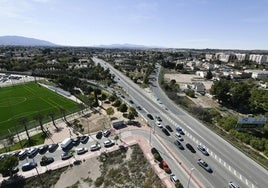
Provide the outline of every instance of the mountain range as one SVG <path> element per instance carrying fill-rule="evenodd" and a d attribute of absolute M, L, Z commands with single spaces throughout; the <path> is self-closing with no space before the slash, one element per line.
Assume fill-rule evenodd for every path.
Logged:
<path fill-rule="evenodd" d="M 48 41 L 36 39 L 35 38 L 31 38 L 19 36 L 0 36 L 0 46 L 57 46 L 57 45 Z"/>

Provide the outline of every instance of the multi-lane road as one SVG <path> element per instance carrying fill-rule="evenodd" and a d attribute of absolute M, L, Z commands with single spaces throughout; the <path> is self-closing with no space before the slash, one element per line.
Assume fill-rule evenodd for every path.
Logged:
<path fill-rule="evenodd" d="M 139 113 L 145 117 L 149 113 L 153 115 L 153 116 L 160 115 L 163 120 L 163 124 L 168 124 L 175 129 L 175 127 L 182 127 L 185 133 L 183 144 L 185 147 L 185 143 L 189 143 L 196 148 L 197 143 L 205 146 L 210 154 L 209 156 L 205 156 L 198 152 L 194 154 L 187 150 L 181 151 L 173 143 L 175 138 L 171 137 L 164 137 L 165 142 L 189 169 L 194 169 L 192 173 L 199 179 L 205 187 L 227 187 L 230 181 L 235 182 L 241 186 L 239 187 L 262 188 L 268 187 L 268 171 L 254 161 L 246 156 L 226 141 L 203 125 L 193 117 L 170 101 L 160 88 L 157 81 L 157 77 L 160 69 L 159 65 L 156 70 L 154 86 L 151 89 L 150 93 L 141 88 L 124 75 L 119 71 L 115 69 L 109 64 L 100 59 L 94 57 L 93 60 L 105 67 L 109 68 L 114 75 L 119 85 L 124 88 L 127 93 L 132 99 L 134 101 L 134 105 L 142 106 L 142 110 Z M 199 158 L 204 159 L 211 167 L 214 173 L 208 173 L 196 163 Z M 162 131 L 156 127 L 156 134 L 163 135 Z M 147 119 L 149 124 L 154 126 L 154 121 Z"/>

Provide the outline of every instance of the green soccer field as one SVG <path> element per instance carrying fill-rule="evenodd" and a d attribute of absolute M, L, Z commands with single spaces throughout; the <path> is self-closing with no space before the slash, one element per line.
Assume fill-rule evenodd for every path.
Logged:
<path fill-rule="evenodd" d="M 39 125 L 37 121 L 33 119 L 35 115 L 40 113 L 44 116 L 43 122 L 47 122 L 51 120 L 48 116 L 49 112 L 54 112 L 56 117 L 61 117 L 61 108 L 65 110 L 67 115 L 79 109 L 77 103 L 66 98 L 52 91 L 37 84 L 33 83 L 29 83 L 27 84 L 17 85 L 8 87 L 0 88 L 0 139 L 6 136 L 10 130 L 13 134 L 16 130 L 14 128 L 16 124 L 20 132 L 23 128 L 19 121 L 20 118 L 25 117 L 28 119 L 27 125 L 29 128 L 34 126 Z"/>

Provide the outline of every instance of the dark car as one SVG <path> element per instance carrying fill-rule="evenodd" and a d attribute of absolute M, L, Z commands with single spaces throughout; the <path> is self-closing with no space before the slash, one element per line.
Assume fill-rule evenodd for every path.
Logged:
<path fill-rule="evenodd" d="M 58 143 L 52 143 L 54 144 L 50 144 L 48 148 L 48 151 L 51 153 L 53 153 L 58 147 L 59 146 Z"/>
<path fill-rule="evenodd" d="M 179 149 L 184 150 L 184 148 L 182 144 L 181 145 L 180 141 L 176 140 L 174 143 Z"/>
<path fill-rule="evenodd" d="M 82 144 L 86 144 L 88 142 L 89 138 L 90 137 L 85 135 L 81 137 L 80 141 Z"/>
<path fill-rule="evenodd" d="M 19 160 L 23 160 L 27 157 L 28 149 L 24 149 L 26 150 L 21 150 L 18 155 L 19 159 Z"/>
<path fill-rule="evenodd" d="M 193 148 L 191 144 L 187 143 L 186 146 L 192 153 L 196 153 L 195 149 Z"/>
<path fill-rule="evenodd" d="M 103 134 L 102 132 L 98 132 L 96 135 L 97 140 L 98 139 L 101 139 Z"/>
<path fill-rule="evenodd" d="M 54 158 L 52 157 L 43 157 L 40 162 L 41 167 L 42 166 L 46 166 L 54 162 Z"/>
<path fill-rule="evenodd" d="M 128 101 L 132 104 L 133 104 L 135 103 L 131 100 Z"/>
<path fill-rule="evenodd" d="M 157 149 L 156 148 L 152 148 L 151 151 L 152 154 L 159 154 L 160 155 Z"/>
<path fill-rule="evenodd" d="M 72 154 L 68 152 L 64 152 L 61 156 L 62 161 L 63 160 L 66 160 L 72 157 L 73 155 Z"/>
<path fill-rule="evenodd" d="M 137 106 L 138 111 L 139 110 L 142 110 L 141 106 Z"/>
<path fill-rule="evenodd" d="M 166 128 L 169 132 L 173 132 L 173 129 L 168 125 L 165 126 Z"/>
<path fill-rule="evenodd" d="M 80 144 L 80 141 L 81 137 L 79 136 L 77 137 L 72 139 L 72 143 L 75 147 L 76 146 Z"/>
<path fill-rule="evenodd" d="M 178 127 L 177 126 L 176 131 L 182 135 L 184 135 L 184 133 L 182 129 L 183 128 Z"/>
<path fill-rule="evenodd" d="M 162 120 L 160 116 L 156 116 L 157 121 L 162 122 Z"/>
<path fill-rule="evenodd" d="M 48 145 L 44 145 L 40 147 L 39 148 L 39 154 L 45 154 L 47 151 L 49 146 Z"/>
<path fill-rule="evenodd" d="M 154 120 L 153 116 L 151 114 L 147 114 L 147 117 L 152 120 Z"/>
<path fill-rule="evenodd" d="M 28 149 L 28 154 L 27 154 L 29 158 L 33 158 L 37 155 L 38 151 L 38 148 L 35 147 L 31 148 L 29 151 Z"/>
<path fill-rule="evenodd" d="M 166 136 L 170 136 L 170 133 L 166 130 L 168 129 L 162 128 L 162 132 L 165 133 Z"/>
<path fill-rule="evenodd" d="M 19 168 L 18 167 L 14 167 L 11 172 L 13 173 L 11 174 L 17 174 L 15 173 L 19 172 Z"/>
<path fill-rule="evenodd" d="M 27 171 L 31 170 L 37 166 L 37 163 L 33 162 L 29 162 L 22 165 L 22 171 Z"/>

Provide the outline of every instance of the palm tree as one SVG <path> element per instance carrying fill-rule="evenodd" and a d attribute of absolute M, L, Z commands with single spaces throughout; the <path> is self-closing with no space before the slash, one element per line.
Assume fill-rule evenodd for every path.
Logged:
<path fill-rule="evenodd" d="M 57 131 L 58 129 L 58 128 L 55 123 L 55 114 L 52 110 L 52 112 L 49 112 L 48 115 L 51 119 L 55 128 L 56 128 Z"/>
<path fill-rule="evenodd" d="M 67 122 L 66 117 L 66 110 L 64 108 L 60 107 L 59 108 L 59 109 L 62 115 L 65 122 Z"/>
<path fill-rule="evenodd" d="M 35 120 L 38 121 L 41 129 L 44 134 L 45 136 L 46 134 L 46 133 L 44 129 L 42 119 L 43 121 L 44 116 L 42 114 L 38 113 L 39 114 L 35 114 L 34 117 Z"/>
<path fill-rule="evenodd" d="M 26 117 L 23 117 L 19 119 L 19 123 L 24 127 L 28 140 L 28 144 L 30 145 L 31 143 L 31 139 L 29 135 L 27 126 L 28 120 Z"/>

